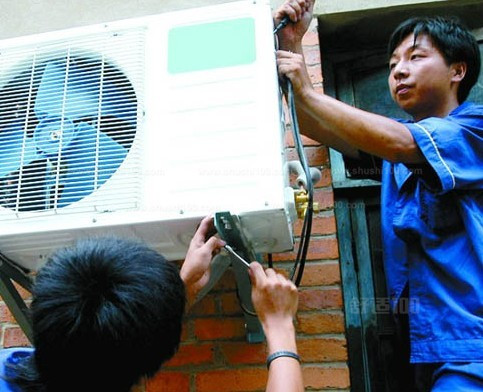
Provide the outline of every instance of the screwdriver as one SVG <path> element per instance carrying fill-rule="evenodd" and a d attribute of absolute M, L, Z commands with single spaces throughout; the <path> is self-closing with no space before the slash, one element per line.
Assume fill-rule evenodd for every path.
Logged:
<path fill-rule="evenodd" d="M 231 246 L 227 245 L 224 246 L 224 247 L 228 252 L 234 256 L 240 261 L 248 267 L 250 267 L 250 263 L 248 262 L 236 253 Z"/>

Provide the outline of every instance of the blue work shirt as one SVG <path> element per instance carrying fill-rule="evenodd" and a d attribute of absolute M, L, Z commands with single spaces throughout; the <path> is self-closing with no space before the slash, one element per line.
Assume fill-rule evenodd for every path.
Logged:
<path fill-rule="evenodd" d="M 14 347 L 16 348 L 0 349 L 0 392 L 17 392 L 21 389 L 7 382 L 4 377 L 7 376 L 11 377 L 14 375 L 8 373 L 6 366 L 8 362 L 13 364 L 16 363 L 24 358 L 33 354 L 34 350 L 33 348 L 23 347 Z"/>
<path fill-rule="evenodd" d="M 406 123 L 427 162 L 419 165 L 383 162 L 381 197 L 382 231 L 385 271 L 392 309 L 396 309 L 402 293 L 407 283 L 409 290 L 409 316 L 411 355 L 411 362 L 483 362 L 483 239 L 482 196 L 483 176 L 483 106 L 465 102 L 444 118 L 427 118 L 418 122 Z"/>

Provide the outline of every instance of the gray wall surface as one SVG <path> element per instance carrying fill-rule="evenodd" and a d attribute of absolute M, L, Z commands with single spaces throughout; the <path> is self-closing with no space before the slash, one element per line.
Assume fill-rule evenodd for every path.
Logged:
<path fill-rule="evenodd" d="M 111 21 L 189 8 L 199 7 L 230 2 L 236 0 L 0 0 L 0 39 L 79 26 Z M 364 10 L 420 3 L 445 2 L 440 0 L 358 0 L 317 0 L 314 14 L 333 14 L 350 12 L 356 10 Z M 278 7 L 284 0 L 271 0 L 270 2 L 273 8 Z"/>

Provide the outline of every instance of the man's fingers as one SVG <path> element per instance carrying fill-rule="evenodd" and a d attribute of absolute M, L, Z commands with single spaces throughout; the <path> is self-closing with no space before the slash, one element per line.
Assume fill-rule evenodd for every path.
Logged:
<path fill-rule="evenodd" d="M 277 273 L 276 276 L 278 280 L 282 283 L 286 283 L 287 281 L 286 277 L 279 273 Z"/>
<path fill-rule="evenodd" d="M 271 268 L 269 268 L 265 270 L 266 276 L 269 278 L 274 278 L 274 277 L 276 278 L 277 273 Z"/>
<path fill-rule="evenodd" d="M 295 57 L 296 53 L 295 55 L 293 52 L 282 50 L 277 50 L 276 53 L 276 57 L 279 59 L 283 59 L 283 58 L 287 59 Z"/>
<path fill-rule="evenodd" d="M 205 245 L 211 252 L 212 253 L 217 250 L 223 247 L 226 243 L 222 240 L 216 237 L 211 237 L 206 243 Z"/>
<path fill-rule="evenodd" d="M 264 270 L 261 264 L 255 261 L 251 263 L 250 264 L 250 269 L 251 273 L 250 275 L 252 282 L 253 286 L 257 286 L 266 279 L 266 275 Z"/>
<path fill-rule="evenodd" d="M 316 0 L 310 0 L 308 1 L 307 2 L 307 11 L 311 12 L 312 13 L 315 3 Z"/>
<path fill-rule="evenodd" d="M 213 216 L 209 215 L 202 219 L 202 220 L 198 226 L 198 227 L 193 238 L 193 239 L 197 241 L 201 241 L 204 243 L 209 233 L 215 231 Z"/>
<path fill-rule="evenodd" d="M 286 15 L 292 22 L 296 22 L 297 18 L 297 16 L 296 12 L 292 7 L 287 4 L 285 4 L 279 9 L 275 18 L 276 22 L 278 22 L 279 23 Z"/>
<path fill-rule="evenodd" d="M 281 6 L 278 10 L 275 15 L 276 22 L 280 22 L 286 15 L 290 20 L 291 22 L 296 23 L 301 20 L 306 12 L 312 12 L 314 5 L 315 1 L 305 0 L 293 0 L 287 2 Z"/>
<path fill-rule="evenodd" d="M 302 8 L 300 4 L 296 1 L 291 1 L 289 4 L 293 11 L 291 15 L 290 16 L 290 20 L 291 18 L 292 22 L 297 22 L 301 17 L 303 9 Z"/>

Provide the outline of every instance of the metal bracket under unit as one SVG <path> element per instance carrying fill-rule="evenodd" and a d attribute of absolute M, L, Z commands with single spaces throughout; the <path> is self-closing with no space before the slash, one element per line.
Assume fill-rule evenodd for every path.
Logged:
<path fill-rule="evenodd" d="M 29 314 L 29 310 L 25 302 L 22 298 L 12 281 L 13 281 L 28 291 L 31 291 L 34 279 L 20 268 L 15 265 L 10 260 L 0 253 L 0 296 L 3 300 L 24 333 L 30 342 L 33 343 L 33 335 L 31 322 Z"/>
<path fill-rule="evenodd" d="M 230 255 L 231 263 L 234 272 L 237 285 L 238 296 L 245 318 L 247 334 L 247 338 L 250 343 L 256 343 L 264 340 L 264 335 L 263 330 L 254 309 L 251 297 L 251 283 L 246 265 L 235 259 L 235 256 Z M 258 259 L 241 231 L 238 217 L 232 215 L 228 212 L 220 212 L 215 214 L 214 219 L 214 223 L 220 237 L 240 255 L 241 257 L 250 262 Z"/>
<path fill-rule="evenodd" d="M 264 336 L 262 327 L 256 314 L 251 299 L 251 284 L 246 265 L 236 259 L 236 256 L 224 253 L 219 253 L 212 261 L 210 281 L 208 283 L 199 294 L 197 300 L 205 296 L 214 286 L 231 264 L 234 272 L 237 285 L 237 292 L 240 305 L 244 314 L 248 342 L 253 343 L 263 342 Z M 240 229 L 239 218 L 230 214 L 229 212 L 219 212 L 214 214 L 214 224 L 220 237 L 241 257 L 250 262 L 256 260 L 260 261 L 253 251 Z"/>

